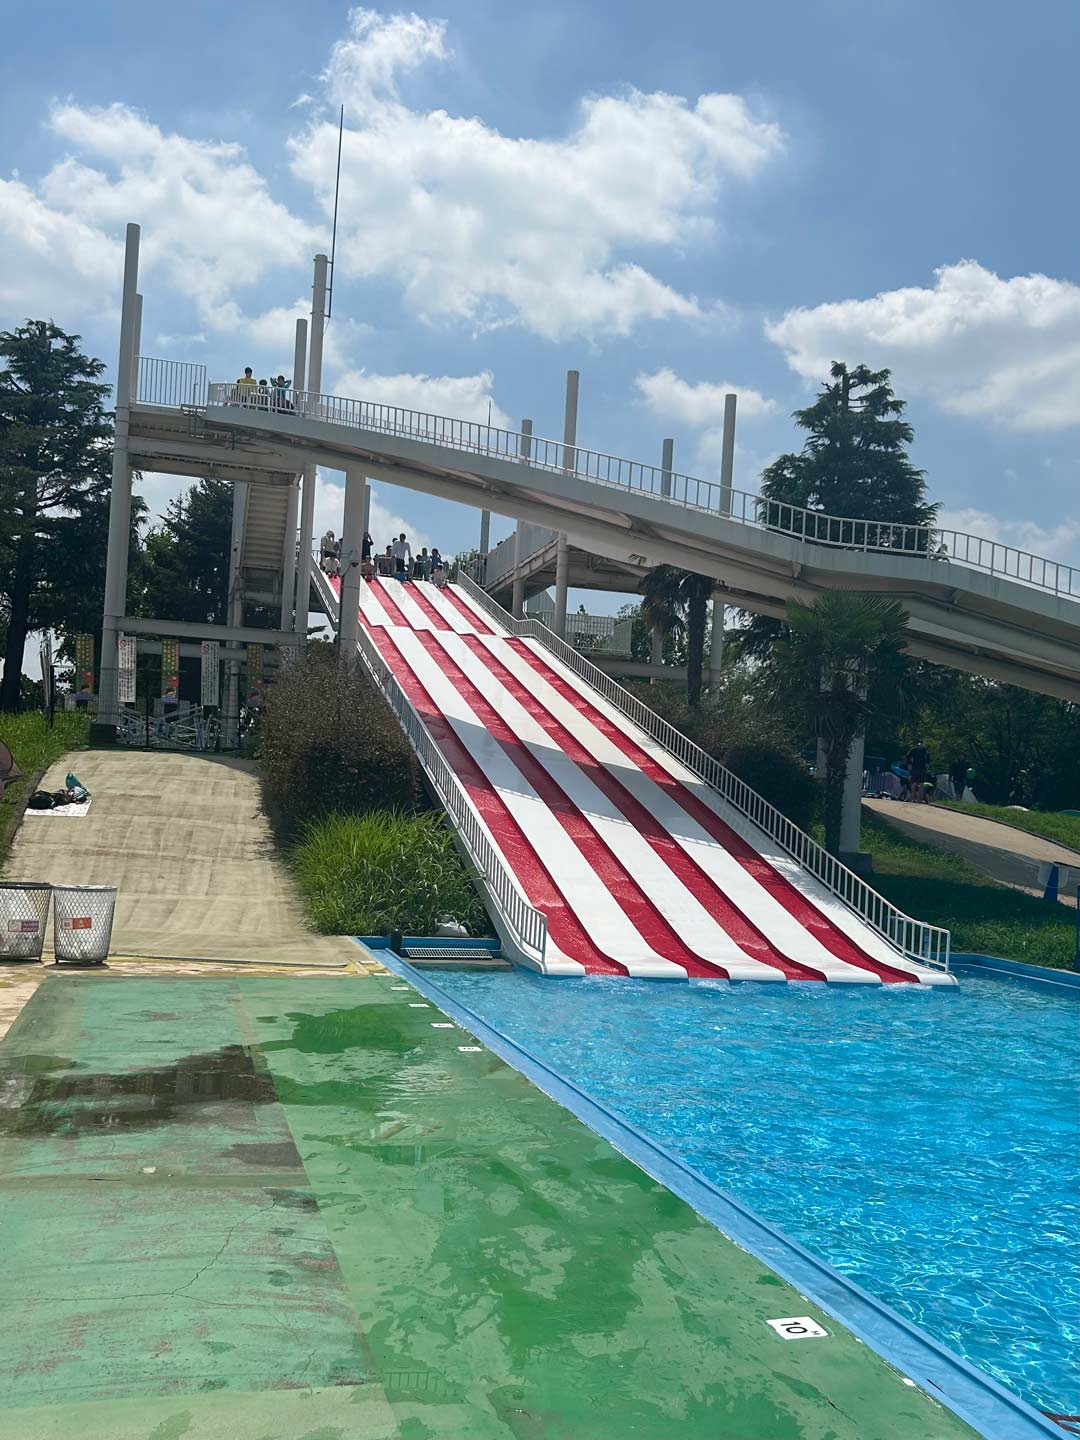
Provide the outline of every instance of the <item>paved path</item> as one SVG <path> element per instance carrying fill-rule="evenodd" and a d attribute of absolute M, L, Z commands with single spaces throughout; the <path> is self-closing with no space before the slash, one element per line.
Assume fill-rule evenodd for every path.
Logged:
<path fill-rule="evenodd" d="M 72 767 L 93 796 L 88 814 L 77 818 L 26 815 L 21 825 L 4 872 L 5 878 L 44 879 L 59 883 L 110 884 L 119 888 L 112 947 L 115 954 L 344 966 L 356 955 L 356 946 L 346 938 L 316 936 L 305 928 L 300 903 L 287 870 L 275 852 L 253 764 L 239 759 L 176 753 L 102 749 L 80 752 L 54 764 L 41 784 L 46 789 L 62 788 L 67 770 Z"/>
<path fill-rule="evenodd" d="M 47 977 L 0 1046 L 0 1219 L 6 1309 L 19 1323 L 0 1325 L 0 1408 L 4 1440 L 522 1440 L 973 1440 L 974 1432 L 509 1067 L 483 1049 L 395 976 L 131 977 L 92 972 Z M 765 1322 L 806 1313 L 824 1326 L 826 1337 L 789 1343 Z"/>
<path fill-rule="evenodd" d="M 1061 844 L 983 817 L 935 805 L 918 805 L 887 800 L 863 799 L 863 805 L 911 838 L 924 843 L 936 845 L 960 855 L 993 879 L 1032 894 L 1043 894 L 1037 882 L 1039 863 L 1048 860 L 1073 868 L 1072 897 L 1068 903 L 1075 905 L 1075 883 L 1080 880 L 1080 854 Z"/>

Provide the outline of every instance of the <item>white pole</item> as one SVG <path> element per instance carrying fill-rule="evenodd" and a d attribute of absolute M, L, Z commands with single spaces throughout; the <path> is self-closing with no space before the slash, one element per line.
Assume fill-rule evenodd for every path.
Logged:
<path fill-rule="evenodd" d="M 370 533 L 371 490 L 370 485 L 365 485 L 364 502 L 363 527 L 364 533 Z"/>
<path fill-rule="evenodd" d="M 246 482 L 234 482 L 229 570 L 228 623 L 232 626 L 242 626 L 244 610 L 240 570 L 249 486 Z M 226 665 L 226 695 L 222 729 L 223 736 L 227 745 L 236 744 L 239 738 L 239 683 L 240 661 L 233 658 Z"/>
<path fill-rule="evenodd" d="M 304 467 L 301 503 L 301 522 L 296 595 L 296 628 L 302 646 L 306 641 L 308 625 L 316 478 L 316 468 L 313 463 Z M 313 295 L 306 390 L 315 396 L 319 393 L 322 381 L 322 365 L 325 319 L 328 257 L 319 253 L 314 261 Z"/>
<path fill-rule="evenodd" d="M 672 490 L 673 450 L 674 442 L 673 438 L 665 438 L 662 443 L 662 476 L 661 493 L 665 496 L 671 496 Z"/>
<path fill-rule="evenodd" d="M 524 619 L 525 591 L 524 577 L 521 571 L 522 553 L 522 522 L 519 516 L 515 529 L 513 586 L 511 612 L 516 619 Z M 528 464 L 531 458 L 533 423 L 531 417 L 521 420 L 521 449 L 519 458 L 522 463 Z"/>
<path fill-rule="evenodd" d="M 489 511 L 483 510 L 481 513 L 480 536 L 479 548 L 482 560 L 487 555 L 490 548 L 490 529 L 491 515 Z"/>
<path fill-rule="evenodd" d="M 721 476 L 721 511 L 725 514 L 731 514 L 731 503 L 737 398 L 737 394 L 730 393 L 725 396 L 724 419 L 722 445 Z"/>
<path fill-rule="evenodd" d="M 843 784 L 839 850 L 842 857 L 859 853 L 860 848 L 862 783 L 865 749 L 865 735 L 857 735 L 852 742 Z"/>
<path fill-rule="evenodd" d="M 355 661 L 359 629 L 362 525 L 366 482 L 362 468 L 349 466 L 346 470 L 345 499 L 342 533 L 341 581 L 339 619 L 340 655 L 350 664 Z"/>
<path fill-rule="evenodd" d="M 292 631 L 296 581 L 297 553 L 297 529 L 299 512 L 301 472 L 290 482 L 282 560 L 282 584 L 280 618 L 280 628 L 284 631 Z M 302 318 L 298 318 L 295 325 L 294 354 L 292 377 L 293 394 L 304 388 L 307 332 L 307 322 Z"/>
<path fill-rule="evenodd" d="M 137 295 L 140 230 L 138 225 L 127 224 L 119 351 L 115 392 L 116 412 L 103 613 L 103 629 L 100 662 L 103 696 L 99 723 L 115 724 L 118 719 L 117 689 L 118 669 L 117 634 L 126 608 L 128 540 L 130 529 L 132 491 L 128 441 L 137 312 Z"/>
<path fill-rule="evenodd" d="M 576 456 L 575 452 L 579 393 L 579 371 L 569 370 L 567 374 L 565 403 L 563 448 L 564 470 L 572 474 L 576 467 Z M 566 633 L 567 600 L 569 567 L 568 538 L 565 532 L 560 532 L 557 539 L 554 630 L 560 638 L 565 639 Z"/>
<path fill-rule="evenodd" d="M 133 341 L 131 393 L 131 402 L 137 402 L 138 396 L 138 364 L 141 351 L 141 335 L 143 304 L 143 294 L 137 293 L 135 299 L 136 308 Z"/>

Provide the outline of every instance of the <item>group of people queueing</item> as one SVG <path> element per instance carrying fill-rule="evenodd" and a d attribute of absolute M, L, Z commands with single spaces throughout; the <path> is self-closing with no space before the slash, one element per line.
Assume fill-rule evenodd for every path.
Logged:
<path fill-rule="evenodd" d="M 430 580 L 440 588 L 445 587 L 449 579 L 448 568 L 438 549 L 434 547 L 429 551 L 425 545 L 415 557 L 405 532 L 385 546 L 385 551 L 373 555 L 373 541 L 369 532 L 363 534 L 360 562 L 362 578 L 369 580 L 376 575 L 395 578 L 403 582 L 411 580 Z M 329 577 L 341 575 L 342 541 L 329 529 L 320 542 L 320 566 Z"/>
<path fill-rule="evenodd" d="M 269 382 L 264 378 L 256 380 L 250 367 L 245 367 L 243 375 L 235 382 L 241 404 L 254 405 L 264 409 L 293 411 L 294 407 L 288 393 L 291 382 L 281 374 L 271 378 Z"/>

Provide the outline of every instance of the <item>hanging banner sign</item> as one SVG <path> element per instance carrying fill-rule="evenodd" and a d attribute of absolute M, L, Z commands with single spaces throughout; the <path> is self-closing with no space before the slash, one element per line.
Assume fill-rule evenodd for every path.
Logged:
<path fill-rule="evenodd" d="M 201 703 L 203 707 L 218 707 L 220 702 L 219 681 L 219 642 L 208 640 L 201 642 Z"/>
<path fill-rule="evenodd" d="M 90 634 L 78 634 L 75 638 L 75 668 L 81 680 L 86 672 L 90 673 L 90 684 L 88 688 L 93 689 L 92 684 L 94 665 L 94 636 Z"/>
<path fill-rule="evenodd" d="M 257 643 L 251 643 L 247 647 L 248 685 L 249 689 L 257 680 L 261 679 L 263 671 L 263 657 L 264 645 Z"/>
<path fill-rule="evenodd" d="M 136 677 L 137 637 L 120 633 L 117 640 L 118 650 L 118 702 L 122 704 L 134 704 L 136 700 Z"/>
<path fill-rule="evenodd" d="M 175 638 L 164 638 L 162 642 L 161 659 L 161 696 L 174 703 L 178 700 L 179 684 L 179 641 Z"/>

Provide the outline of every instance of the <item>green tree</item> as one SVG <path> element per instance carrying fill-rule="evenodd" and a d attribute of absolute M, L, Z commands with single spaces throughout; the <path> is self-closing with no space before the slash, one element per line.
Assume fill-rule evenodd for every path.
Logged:
<path fill-rule="evenodd" d="M 797 425 L 808 433 L 801 452 L 781 455 L 762 473 L 761 494 L 767 500 L 818 511 L 835 516 L 924 526 L 932 524 L 938 507 L 926 501 L 925 473 L 912 465 L 906 451 L 913 439 L 912 426 L 902 417 L 906 405 L 893 394 L 890 370 L 873 371 L 863 364 L 850 369 L 844 362 L 833 362 L 830 371 L 831 383 L 825 383 L 813 405 L 793 413 Z"/>
<path fill-rule="evenodd" d="M 785 633 L 772 648 L 766 683 L 781 711 L 800 718 L 808 730 L 822 739 L 826 758 L 824 805 L 826 848 L 835 855 L 839 849 L 844 781 L 852 742 L 875 719 L 890 677 L 901 673 L 907 615 L 899 604 L 884 597 L 832 590 L 817 597 L 809 606 L 793 601 L 788 602 Z"/>
<path fill-rule="evenodd" d="M 708 605 L 715 583 L 708 577 L 667 565 L 657 567 L 642 579 L 639 587 L 642 595 L 641 614 L 648 628 L 659 628 L 664 636 L 685 631 L 687 651 L 687 697 L 691 708 L 697 708 L 701 699 Z"/>
<path fill-rule="evenodd" d="M 78 335 L 68 335 L 51 321 L 29 321 L 14 331 L 0 332 L 0 513 L 4 518 L 0 539 L 0 599 L 5 617 L 4 674 L 0 686 L 0 710 L 19 710 L 23 651 L 30 630 L 59 619 L 57 597 L 64 592 L 55 582 L 50 586 L 47 613 L 39 613 L 42 577 L 60 566 L 52 541 L 69 525 L 101 505 L 110 482 L 112 422 L 103 405 L 110 387 L 97 381 L 105 365 L 81 352 Z"/>
<path fill-rule="evenodd" d="M 161 525 L 151 530 L 145 544 L 145 610 L 151 617 L 200 623 L 225 624 L 228 618 L 230 555 L 233 496 L 233 484 L 204 476 L 178 498 L 170 501 Z"/>

